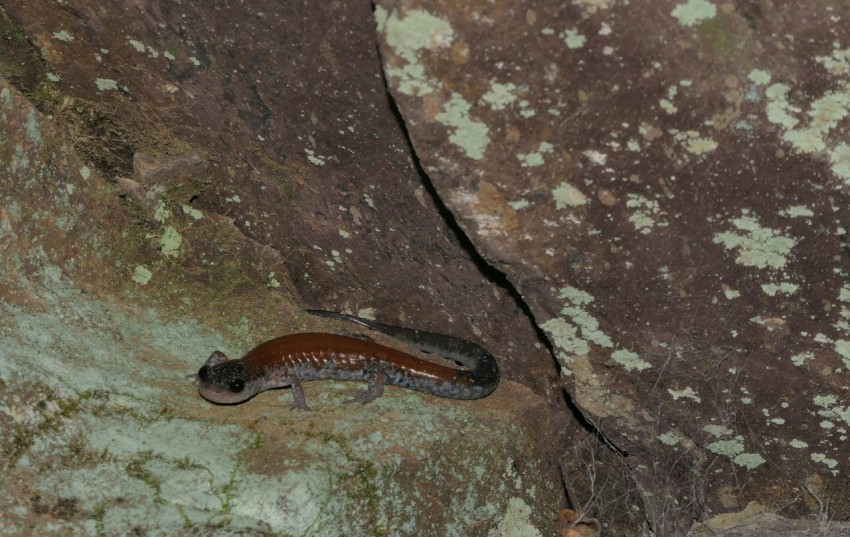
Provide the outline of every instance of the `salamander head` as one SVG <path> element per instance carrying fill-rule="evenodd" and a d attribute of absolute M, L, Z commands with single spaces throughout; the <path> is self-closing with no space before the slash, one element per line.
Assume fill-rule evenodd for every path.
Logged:
<path fill-rule="evenodd" d="M 198 391 L 201 396 L 214 403 L 221 404 L 237 404 L 249 399 L 262 390 L 259 382 L 248 380 L 244 364 L 239 360 L 227 361 L 223 354 L 216 351 L 199 370 L 196 376 L 198 383 Z M 224 357 L 223 361 L 218 357 Z"/>

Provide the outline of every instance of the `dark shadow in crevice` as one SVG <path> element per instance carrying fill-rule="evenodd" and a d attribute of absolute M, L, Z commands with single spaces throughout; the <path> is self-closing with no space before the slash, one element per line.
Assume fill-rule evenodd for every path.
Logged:
<path fill-rule="evenodd" d="M 504 273 L 487 262 L 460 226 L 452 212 L 445 204 L 422 166 L 414 147 L 404 119 L 390 91 L 383 68 L 381 75 L 391 112 L 394 116 L 402 133 L 421 183 L 432 199 L 441 217 L 452 232 L 455 239 L 467 253 L 483 277 L 505 291 L 513 300 L 515 304 L 523 313 L 535 332 L 540 343 L 545 346 L 553 360 L 555 368 L 560 368 L 555 361 L 555 350 L 544 332 L 538 324 L 530 308 L 521 295 Z M 587 418 L 566 390 L 561 390 L 564 404 L 581 426 L 620 457 L 627 457 L 628 453 L 619 448 Z"/>

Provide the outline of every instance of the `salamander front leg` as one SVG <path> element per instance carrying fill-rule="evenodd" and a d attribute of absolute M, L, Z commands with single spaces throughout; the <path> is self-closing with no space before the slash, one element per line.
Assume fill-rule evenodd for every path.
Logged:
<path fill-rule="evenodd" d="M 349 402 L 359 402 L 365 404 L 375 400 L 383 394 L 384 388 L 387 381 L 387 375 L 380 366 L 375 365 L 373 366 L 368 366 L 368 373 L 367 380 L 368 386 L 366 390 L 348 390 L 347 393 L 352 396 Z"/>
<path fill-rule="evenodd" d="M 290 383 L 294 401 L 290 408 L 292 409 L 309 410 L 309 408 L 306 402 L 306 396 L 301 381 L 297 378 L 293 378 Z"/>

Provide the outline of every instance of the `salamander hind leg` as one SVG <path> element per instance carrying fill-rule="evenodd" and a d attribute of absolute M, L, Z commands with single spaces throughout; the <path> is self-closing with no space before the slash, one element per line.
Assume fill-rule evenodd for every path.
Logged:
<path fill-rule="evenodd" d="M 359 390 L 355 389 L 345 392 L 352 396 L 349 402 L 359 402 L 365 404 L 373 401 L 382 395 L 387 381 L 387 375 L 380 366 L 376 364 L 367 366 L 367 379 L 368 386 L 366 390 Z"/>

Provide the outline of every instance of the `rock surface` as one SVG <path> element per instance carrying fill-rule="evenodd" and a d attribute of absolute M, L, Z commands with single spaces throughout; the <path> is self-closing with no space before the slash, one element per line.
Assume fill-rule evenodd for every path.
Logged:
<path fill-rule="evenodd" d="M 552 534 L 563 499 L 557 461 L 576 502 L 613 534 L 740 531 L 720 513 L 742 513 L 752 531 L 817 531 L 828 520 L 848 520 L 850 321 L 846 200 L 850 176 L 850 6 L 824 0 L 800 6 L 765 1 L 553 2 L 377 2 L 374 6 L 345 2 L 126 2 L 111 10 L 91 1 L 48 3 L 10 0 L 0 14 L 0 107 L 4 113 L 0 218 L 2 427 L 4 468 L 9 474 L 2 534 L 220 531 L 344 534 Z M 318 415 L 304 419 L 286 413 L 272 393 L 239 408 L 209 407 L 182 377 L 216 347 L 234 354 L 281 332 L 323 328 L 298 313 L 306 306 L 340 310 L 476 339 L 499 357 L 507 380 L 492 399 L 460 406 L 394 390 L 370 408 L 342 407 L 333 382 L 311 387 Z M 547 345 L 553 350 L 579 422 L 570 421 Z"/>
<path fill-rule="evenodd" d="M 808 478 L 821 478 L 833 517 L 850 518 L 850 497 L 844 492 L 850 461 L 847 437 L 850 426 L 850 287 L 848 283 L 847 194 L 850 183 L 850 6 L 825 1 L 807 4 L 694 0 L 650 2 L 471 2 L 379 0 L 376 11 L 385 72 L 419 159 L 438 192 L 482 255 L 512 281 L 555 348 L 570 393 L 585 416 L 627 457 L 656 531 L 683 531 L 695 520 L 756 501 L 795 517 L 811 512 L 814 503 L 802 487 Z"/>

